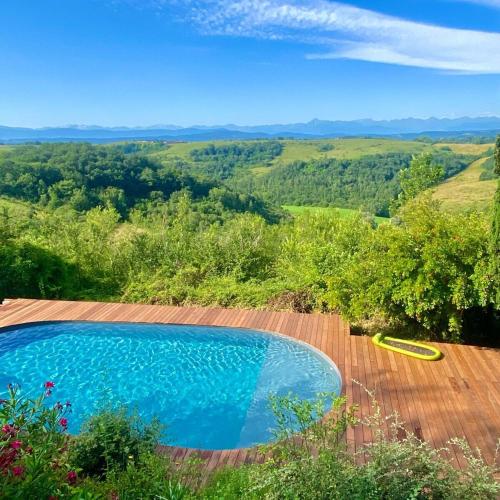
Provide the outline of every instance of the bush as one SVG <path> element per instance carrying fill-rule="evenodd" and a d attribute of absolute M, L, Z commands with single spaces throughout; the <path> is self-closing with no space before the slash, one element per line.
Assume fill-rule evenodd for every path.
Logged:
<path fill-rule="evenodd" d="M 282 397 L 272 396 L 269 402 L 277 418 L 276 443 L 263 447 L 266 458 L 265 463 L 225 469 L 214 473 L 205 487 L 200 487 L 200 470 L 196 461 L 177 468 L 168 457 L 154 453 L 159 431 L 158 424 L 144 424 L 135 416 L 129 416 L 123 408 L 117 411 L 105 410 L 87 422 L 82 435 L 69 439 L 66 430 L 70 404 L 49 404 L 53 383 L 47 381 L 42 395 L 35 399 L 23 398 L 18 387 L 10 387 L 7 399 L 0 401 L 0 498 L 11 499 L 69 498 L 134 500 L 138 498 L 178 500 L 259 499 L 408 499 L 495 499 L 500 492 L 500 485 L 493 479 L 494 468 L 486 465 L 479 454 L 473 453 L 463 441 L 454 440 L 448 444 L 464 456 L 467 467 L 461 471 L 455 469 L 446 458 L 447 449 L 435 450 L 412 435 L 403 431 L 397 415 L 384 419 L 372 396 L 372 413 L 361 421 L 356 416 L 356 407 L 347 407 L 345 398 L 327 394 L 320 395 L 315 402 L 302 401 L 291 395 Z M 354 454 L 347 448 L 344 436 L 348 426 L 367 425 L 374 440 Z"/>
<path fill-rule="evenodd" d="M 500 485 L 493 479 L 494 468 L 486 465 L 480 456 L 473 453 L 463 441 L 454 440 L 448 444 L 464 455 L 468 467 L 462 471 L 455 469 L 446 458 L 446 450 L 435 450 L 409 433 L 405 433 L 396 414 L 388 419 L 382 418 L 378 406 L 372 396 L 372 414 L 361 421 L 355 419 L 355 408 L 345 408 L 345 398 L 334 399 L 332 415 L 324 416 L 324 399 L 315 404 L 289 396 L 282 398 L 273 398 L 272 403 L 279 424 L 277 434 L 283 440 L 263 450 L 271 456 L 261 465 L 246 466 L 236 470 L 229 469 L 216 473 L 207 487 L 198 496 L 205 499 L 319 499 L 387 499 L 391 500 L 420 499 L 495 499 L 500 490 Z M 347 449 L 343 435 L 348 425 L 366 425 L 374 437 L 372 442 L 354 454 Z M 387 432 L 387 422 L 391 423 Z"/>
<path fill-rule="evenodd" d="M 452 215 L 440 210 L 438 205 L 424 197 L 409 203 L 400 214 L 398 224 L 383 224 L 360 241 L 358 251 L 352 254 L 329 280 L 328 302 L 331 308 L 337 308 L 352 321 L 357 321 L 373 316 L 381 316 L 389 320 L 420 325 L 427 336 L 455 341 L 461 340 L 463 332 L 463 318 L 467 311 L 477 308 L 485 309 L 493 300 L 493 281 L 488 269 L 490 250 L 488 239 L 488 220 L 478 214 Z"/>
<path fill-rule="evenodd" d="M 7 398 L 0 400 L 0 498 L 36 499 L 67 494 L 74 490 L 73 486 L 77 479 L 77 472 L 70 468 L 67 458 L 68 437 L 66 430 L 68 422 L 66 417 L 71 407 L 69 402 L 62 404 L 58 402 L 51 406 L 50 399 L 54 384 L 48 380 L 41 395 L 36 398 L 30 398 L 22 395 L 19 386 L 9 385 Z"/>
<path fill-rule="evenodd" d="M 83 426 L 81 434 L 77 436 L 71 444 L 70 453 L 70 462 L 85 475 L 98 478 L 107 477 L 110 472 L 123 471 L 131 464 L 137 463 L 143 454 L 150 454 L 154 452 L 161 435 L 161 425 L 154 419 L 151 424 L 144 424 L 136 414 L 129 415 L 126 408 L 121 408 L 117 410 L 105 410 L 90 418 Z"/>
<path fill-rule="evenodd" d="M 130 460 L 124 470 L 113 469 L 108 472 L 105 481 L 85 480 L 82 485 L 87 491 L 100 498 L 116 498 L 121 500 L 152 499 L 180 500 L 191 496 L 191 490 L 176 478 L 177 473 L 173 471 L 171 462 L 169 458 L 151 453 L 141 453 L 136 461 Z"/>
<path fill-rule="evenodd" d="M 22 395 L 19 386 L 9 386 L 7 399 L 0 399 L 0 499 L 36 500 L 49 498 L 94 499 L 116 498 L 120 500 L 142 498 L 163 498 L 174 500 L 185 498 L 191 494 L 190 489 L 180 483 L 187 471 L 195 477 L 197 468 L 175 471 L 169 457 L 156 454 L 156 446 L 160 433 L 160 426 L 155 422 L 146 426 L 137 416 L 129 416 L 123 408 L 117 411 L 107 410 L 91 418 L 84 426 L 84 434 L 71 438 L 66 432 L 71 403 L 50 402 L 54 384 L 48 380 L 42 394 L 34 399 Z"/>

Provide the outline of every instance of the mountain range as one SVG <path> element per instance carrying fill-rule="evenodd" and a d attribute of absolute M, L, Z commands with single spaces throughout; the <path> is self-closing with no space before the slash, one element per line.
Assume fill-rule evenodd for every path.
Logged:
<path fill-rule="evenodd" d="M 357 136 L 396 137 L 408 139 L 420 136 L 441 137 L 494 136 L 500 132 L 500 117 L 430 118 L 425 119 L 413 118 L 386 120 L 378 120 L 367 119 L 347 121 L 312 120 L 306 123 L 279 124 L 248 126 L 230 124 L 218 126 L 203 126 L 181 127 L 174 125 L 157 125 L 149 127 L 108 127 L 80 125 L 70 125 L 61 127 L 27 128 L 0 126 L 0 142 L 13 143 L 32 141 L 76 141 L 105 142 L 126 140 L 196 141 L 226 139 L 289 138 L 327 138 Z"/>

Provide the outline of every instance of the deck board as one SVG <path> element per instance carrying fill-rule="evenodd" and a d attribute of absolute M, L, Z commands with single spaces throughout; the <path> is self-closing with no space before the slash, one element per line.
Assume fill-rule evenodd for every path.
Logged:
<path fill-rule="evenodd" d="M 214 308 L 162 306 L 131 304 L 12 299 L 0 306 L 0 326 L 42 321 L 66 320 L 192 324 L 249 328 L 281 333 L 310 344 L 320 350 L 335 362 L 341 372 L 343 381 L 342 393 L 346 395 L 349 404 L 359 404 L 361 417 L 369 415 L 371 409 L 369 396 L 353 379 L 374 392 L 384 416 L 397 411 L 406 424 L 407 429 L 436 447 L 441 447 L 452 437 L 464 437 L 472 448 L 480 448 L 486 461 L 493 462 L 496 442 L 500 435 L 500 349 L 444 344 L 434 344 L 444 353 L 444 358 L 436 362 L 424 362 L 375 347 L 368 337 L 350 335 L 349 325 L 337 315 L 307 314 Z M 177 463 L 198 455 L 203 458 L 207 472 L 226 464 L 231 465 L 245 464 L 264 460 L 254 449 L 207 451 L 178 448 L 167 448 Z M 371 431 L 359 427 L 347 432 L 347 442 L 356 450 L 371 439 Z M 460 467 L 465 465 L 459 454 L 452 451 L 449 457 Z"/>

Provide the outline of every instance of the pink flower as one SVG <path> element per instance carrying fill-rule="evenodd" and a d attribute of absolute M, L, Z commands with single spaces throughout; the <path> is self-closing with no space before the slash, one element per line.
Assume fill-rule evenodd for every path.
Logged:
<path fill-rule="evenodd" d="M 20 449 L 22 445 L 22 442 L 18 440 L 11 442 L 10 447 L 14 449 Z"/>
<path fill-rule="evenodd" d="M 19 476 L 23 474 L 24 472 L 24 468 L 21 466 L 15 466 L 13 467 L 12 468 L 12 472 L 14 476 Z"/>
<path fill-rule="evenodd" d="M 66 428 L 68 424 L 68 420 L 66 418 L 62 418 L 59 420 L 59 424 L 65 429 Z"/>
<path fill-rule="evenodd" d="M 54 382 L 50 381 L 46 381 L 44 385 L 45 388 L 48 389 L 54 388 L 55 386 Z"/>
<path fill-rule="evenodd" d="M 2 432 L 5 434 L 11 434 L 15 433 L 15 429 L 12 425 L 8 424 L 6 424 L 2 426 Z"/>
<path fill-rule="evenodd" d="M 69 471 L 67 474 L 67 480 L 69 484 L 75 484 L 75 483 L 77 479 L 77 473 L 74 471 Z"/>

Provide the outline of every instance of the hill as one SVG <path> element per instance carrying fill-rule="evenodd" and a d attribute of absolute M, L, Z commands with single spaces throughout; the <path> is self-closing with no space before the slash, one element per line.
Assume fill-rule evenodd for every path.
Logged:
<path fill-rule="evenodd" d="M 481 174 L 485 171 L 484 166 L 489 157 L 484 157 L 473 162 L 468 168 L 456 175 L 446 180 L 433 190 L 433 198 L 440 201 L 443 207 L 447 210 L 456 212 L 471 209 L 482 211 L 491 209 L 498 183 L 497 179 L 480 180 Z"/>
<path fill-rule="evenodd" d="M 158 206 L 171 211 L 183 193 L 187 194 L 196 202 L 199 209 L 214 219 L 226 216 L 228 212 L 246 212 L 257 213 L 270 222 L 278 219 L 279 215 L 259 199 L 249 194 L 241 194 L 213 179 L 195 177 L 172 166 L 159 164 L 142 154 L 125 154 L 121 148 L 93 145 L 84 143 L 74 144 L 55 144 L 25 145 L 13 147 L 0 155 L 0 196 L 3 200 L 0 206 L 12 213 L 25 206 L 21 202 L 50 209 L 67 209 L 84 212 L 98 206 L 113 208 L 125 219 L 133 210 L 154 211 Z"/>
<path fill-rule="evenodd" d="M 297 140 L 212 141 L 168 144 L 158 141 L 121 142 L 108 145 L 74 144 L 69 143 L 7 146 L 0 147 L 0 195 L 20 199 L 52 208 L 68 205 L 80 211 L 99 205 L 114 206 L 123 217 L 132 209 L 149 204 L 155 205 L 167 202 L 174 193 L 187 190 L 198 200 L 207 199 L 212 207 L 218 204 L 236 211 L 252 211 L 263 214 L 269 220 L 274 217 L 265 205 L 278 207 L 283 205 L 327 207 L 361 210 L 376 215 L 387 216 L 391 202 L 399 192 L 398 172 L 409 165 L 413 155 L 427 152 L 432 154 L 435 162 L 444 165 L 447 178 L 455 175 L 479 157 L 488 154 L 491 144 L 431 143 L 390 139 L 345 139 Z"/>

